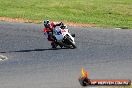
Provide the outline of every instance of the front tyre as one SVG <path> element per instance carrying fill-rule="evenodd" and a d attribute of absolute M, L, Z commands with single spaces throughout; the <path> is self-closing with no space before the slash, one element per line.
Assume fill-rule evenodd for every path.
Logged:
<path fill-rule="evenodd" d="M 75 44 L 74 44 L 70 38 L 67 38 L 67 43 L 68 41 L 69 48 L 73 49 L 77 48 Z"/>

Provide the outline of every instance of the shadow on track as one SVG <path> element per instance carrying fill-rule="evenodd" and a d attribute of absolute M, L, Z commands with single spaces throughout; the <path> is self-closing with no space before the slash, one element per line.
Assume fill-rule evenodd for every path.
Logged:
<path fill-rule="evenodd" d="M 68 48 L 60 48 L 52 49 L 54 48 L 50 48 L 48 49 L 36 49 L 24 50 L 13 51 L 1 52 L 0 53 L 7 53 L 20 52 L 29 52 L 38 51 L 42 51 L 53 50 L 57 50 L 66 49 L 70 49 Z"/>

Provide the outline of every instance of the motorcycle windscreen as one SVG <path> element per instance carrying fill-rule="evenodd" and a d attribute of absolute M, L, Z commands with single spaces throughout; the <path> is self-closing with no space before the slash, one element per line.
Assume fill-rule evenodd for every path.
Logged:
<path fill-rule="evenodd" d="M 62 41 L 63 39 L 63 35 L 59 34 L 61 35 L 55 35 L 55 36 L 57 40 L 58 41 Z"/>

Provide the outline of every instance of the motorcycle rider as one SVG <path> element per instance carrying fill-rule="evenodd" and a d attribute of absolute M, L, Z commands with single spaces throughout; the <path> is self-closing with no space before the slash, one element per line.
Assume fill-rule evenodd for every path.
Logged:
<path fill-rule="evenodd" d="M 51 22 L 48 20 L 44 20 L 44 27 L 46 28 L 43 29 L 44 33 L 44 36 L 45 34 L 49 42 L 50 40 L 51 42 L 51 44 L 52 48 L 56 48 L 56 45 L 54 41 L 53 34 L 54 29 L 55 31 L 56 26 L 60 26 L 64 24 L 61 22 L 57 23 L 55 22 Z"/>

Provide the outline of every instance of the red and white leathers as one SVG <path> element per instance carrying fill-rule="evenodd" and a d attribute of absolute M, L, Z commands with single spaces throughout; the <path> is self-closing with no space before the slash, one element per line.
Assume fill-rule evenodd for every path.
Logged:
<path fill-rule="evenodd" d="M 53 29 L 54 30 L 56 26 L 61 26 L 62 22 L 58 23 L 52 22 L 50 22 L 50 27 L 48 28 L 45 27 L 43 30 L 44 31 L 44 35 L 47 37 L 48 41 L 51 41 L 51 45 L 53 49 L 55 46 L 54 39 L 52 37 L 53 33 Z"/>

